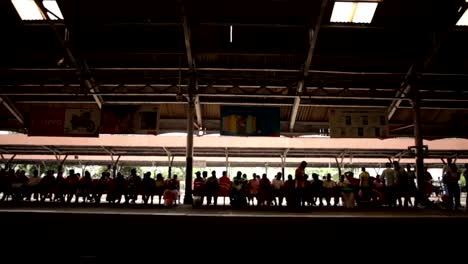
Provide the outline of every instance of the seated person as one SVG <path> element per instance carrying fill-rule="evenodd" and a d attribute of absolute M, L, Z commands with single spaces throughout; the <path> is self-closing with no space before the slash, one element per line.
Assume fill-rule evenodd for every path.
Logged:
<path fill-rule="evenodd" d="M 172 207 L 175 203 L 178 197 L 178 192 L 176 187 L 172 184 L 168 186 L 168 187 L 164 192 L 163 194 L 164 204 L 167 207 Z"/>

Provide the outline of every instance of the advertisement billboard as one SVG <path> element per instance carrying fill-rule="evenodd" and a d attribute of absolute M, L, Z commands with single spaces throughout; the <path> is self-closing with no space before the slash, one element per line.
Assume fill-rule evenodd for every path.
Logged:
<path fill-rule="evenodd" d="M 66 109 L 65 112 L 64 130 L 64 134 L 70 136 L 98 136 L 99 132 L 100 120 L 100 111 L 96 109 Z"/>
<path fill-rule="evenodd" d="M 102 113 L 102 124 L 100 132 L 104 134 L 158 134 L 159 126 L 159 108 L 155 106 L 144 106 L 122 105 L 116 105 L 112 106 L 104 106 Z"/>
<path fill-rule="evenodd" d="M 360 110 L 338 109 L 329 109 L 329 117 L 330 137 L 335 138 L 385 138 L 389 136 L 389 128 L 385 110 Z"/>
<path fill-rule="evenodd" d="M 29 114 L 28 119 L 28 136 L 64 136 L 64 132 L 65 108 L 32 108 Z"/>
<path fill-rule="evenodd" d="M 227 106 L 221 106 L 221 122 L 220 135 L 241 136 L 261 136 L 280 137 L 280 107 L 249 107 Z"/>
<path fill-rule="evenodd" d="M 98 137 L 98 135 L 100 124 L 100 111 L 97 109 L 75 108 L 32 108 L 29 114 L 28 131 L 28 136 L 60 136 L 83 137 Z"/>

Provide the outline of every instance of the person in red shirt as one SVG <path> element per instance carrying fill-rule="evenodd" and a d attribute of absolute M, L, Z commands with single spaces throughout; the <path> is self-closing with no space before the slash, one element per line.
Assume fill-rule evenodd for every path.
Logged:
<path fill-rule="evenodd" d="M 226 171 L 224 171 L 222 172 L 222 176 L 219 180 L 219 187 L 218 196 L 224 197 L 222 198 L 225 199 L 225 197 L 229 197 L 231 186 L 232 183 L 228 176 Z"/>
<path fill-rule="evenodd" d="M 168 185 L 166 190 L 164 191 L 163 196 L 164 202 L 164 206 L 170 208 L 174 206 L 178 198 L 178 192 L 175 185 L 171 183 L 171 184 Z"/>

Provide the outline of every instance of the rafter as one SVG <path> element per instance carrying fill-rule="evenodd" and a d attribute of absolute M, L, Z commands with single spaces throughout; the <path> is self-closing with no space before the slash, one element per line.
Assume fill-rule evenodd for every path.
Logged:
<path fill-rule="evenodd" d="M 411 98 L 406 96 L 402 98 L 395 97 L 394 92 L 388 89 L 356 88 L 348 88 L 346 93 L 342 92 L 343 88 L 333 87 L 319 87 L 309 86 L 304 88 L 304 92 L 300 95 L 301 99 L 348 100 L 376 100 L 393 101 L 399 99 L 403 101 L 411 101 Z M 202 84 L 198 86 L 197 96 L 202 97 L 230 97 L 238 95 L 245 97 L 255 97 L 262 98 L 268 96 L 268 98 L 287 98 L 292 99 L 296 97 L 295 95 L 290 95 L 287 86 L 264 86 L 266 87 L 247 85 Z M 145 84 L 103 84 L 100 85 L 101 91 L 95 95 L 118 97 L 173 97 L 178 89 L 171 83 L 163 83 L 147 85 Z M 43 85 L 35 84 L 23 84 L 19 85 L 0 85 L 0 96 L 29 96 L 49 98 L 52 96 L 62 97 L 67 96 L 77 98 L 76 91 L 80 88 L 80 84 L 47 84 Z M 468 93 L 451 90 L 447 87 L 443 92 L 435 92 L 431 90 L 420 90 L 421 102 L 468 102 Z M 181 91 L 183 95 L 187 96 L 187 85 L 181 85 Z"/>
<path fill-rule="evenodd" d="M 289 128 L 290 132 L 293 132 L 299 108 L 301 101 L 300 94 L 302 93 L 305 83 L 305 79 L 308 75 L 318 37 L 318 35 L 322 22 L 323 17 L 329 0 L 322 0 L 322 3 L 320 13 L 315 24 L 315 28 L 310 30 L 310 35 L 309 48 L 305 62 L 303 66 L 303 75 L 299 81 L 296 92 L 296 96 L 293 103 L 290 120 Z"/>
<path fill-rule="evenodd" d="M 191 32 L 185 8 L 182 6 L 182 11 L 183 15 L 182 22 L 184 33 L 184 40 L 186 49 L 187 57 L 187 61 L 189 66 L 190 78 L 189 82 L 193 83 L 195 85 L 189 85 L 189 92 L 188 96 L 189 100 L 194 100 L 195 109 L 196 117 L 197 117 L 196 126 L 198 129 L 202 128 L 202 114 L 200 102 L 200 98 L 197 94 L 194 98 L 192 93 L 198 91 L 198 83 L 196 80 L 197 76 L 196 75 L 196 64 L 192 52 L 191 36 Z M 193 87 L 196 91 L 192 91 Z M 191 103 L 193 102 L 188 102 Z"/>
<path fill-rule="evenodd" d="M 184 40 L 186 49 L 187 59 L 190 71 L 194 71 L 196 66 L 195 65 L 195 61 L 192 54 L 191 35 L 191 33 L 189 25 L 187 16 L 184 14 L 182 20 L 183 18 L 183 20 Z M 183 12 L 185 13 L 185 9 Z"/>
<path fill-rule="evenodd" d="M 433 37 L 433 43 L 431 51 L 424 57 L 422 61 L 411 65 L 406 75 L 404 80 L 400 86 L 397 90 L 395 97 L 398 97 L 398 99 L 393 100 L 387 110 L 387 119 L 390 120 L 400 105 L 402 101 L 402 99 L 410 93 L 412 88 L 416 85 L 416 81 L 420 74 L 424 72 L 429 68 L 432 63 L 434 58 L 438 53 L 443 42 L 447 39 L 449 34 L 454 28 L 456 23 L 468 8 L 468 4 L 464 3 L 458 10 L 457 15 L 453 19 L 453 21 L 449 22 L 444 30 L 438 32 L 434 32 Z"/>
<path fill-rule="evenodd" d="M 99 92 L 99 90 L 95 83 L 95 82 L 91 75 L 89 68 L 85 60 L 78 61 L 66 42 L 68 42 L 68 37 L 70 33 L 68 28 L 65 29 L 65 39 L 62 38 L 56 26 L 54 21 L 51 19 L 49 10 L 47 10 L 40 0 L 34 0 L 39 8 L 39 10 L 46 19 L 49 24 L 54 31 L 64 50 L 71 64 L 75 67 L 79 74 L 84 86 L 86 87 L 87 91 L 86 93 L 90 93 L 94 99 L 99 109 L 101 109 L 104 102 L 101 96 L 94 93 Z"/>
<path fill-rule="evenodd" d="M 22 115 L 19 111 L 7 96 L 1 96 L 0 99 L 0 103 L 2 103 L 5 108 L 10 112 L 21 125 L 25 125 L 24 117 Z"/>

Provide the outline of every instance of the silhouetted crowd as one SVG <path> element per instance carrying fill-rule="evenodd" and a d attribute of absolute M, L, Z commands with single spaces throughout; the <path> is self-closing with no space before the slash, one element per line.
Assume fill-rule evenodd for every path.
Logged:
<path fill-rule="evenodd" d="M 317 206 L 343 206 L 347 208 L 376 206 L 401 207 L 419 206 L 424 208 L 432 202 L 428 199 L 433 193 L 433 179 L 426 167 L 424 174 L 423 197 L 416 198 L 417 191 L 416 176 L 410 165 L 403 169 L 398 162 L 388 163 L 380 175 L 373 177 L 363 167 L 357 178 L 353 172 L 346 172 L 335 182 L 329 174 L 321 176 L 314 173 L 310 177 L 304 172 L 307 164 L 304 160 L 295 171 L 295 176 L 288 175 L 286 180 L 280 171 L 271 181 L 265 173 L 261 176 L 253 174 L 250 180 L 240 170 L 231 181 L 225 170 L 219 178 L 214 170 L 208 178 L 208 172 L 197 172 L 193 184 L 193 206 L 198 207 L 204 205 L 218 205 L 218 198 L 228 199 L 231 206 L 235 207 L 254 206 L 283 206 L 294 207 Z M 97 179 L 93 179 L 87 170 L 83 176 L 71 169 L 66 177 L 60 170 L 56 173 L 50 169 L 42 178 L 37 170 L 27 177 L 25 171 L 0 169 L 0 200 L 25 201 L 49 201 L 65 203 L 100 203 L 104 201 L 115 204 L 126 203 L 136 203 L 141 200 L 144 204 L 153 204 L 156 196 L 158 203 L 170 207 L 180 203 L 180 183 L 176 174 L 166 180 L 159 172 L 153 180 L 149 171 L 140 177 L 134 168 L 128 177 L 109 168 Z M 459 182 L 461 174 L 449 158 L 443 169 L 443 188 L 441 202 L 444 208 L 461 208 Z M 468 169 L 465 169 L 464 177 L 467 177 Z"/>

